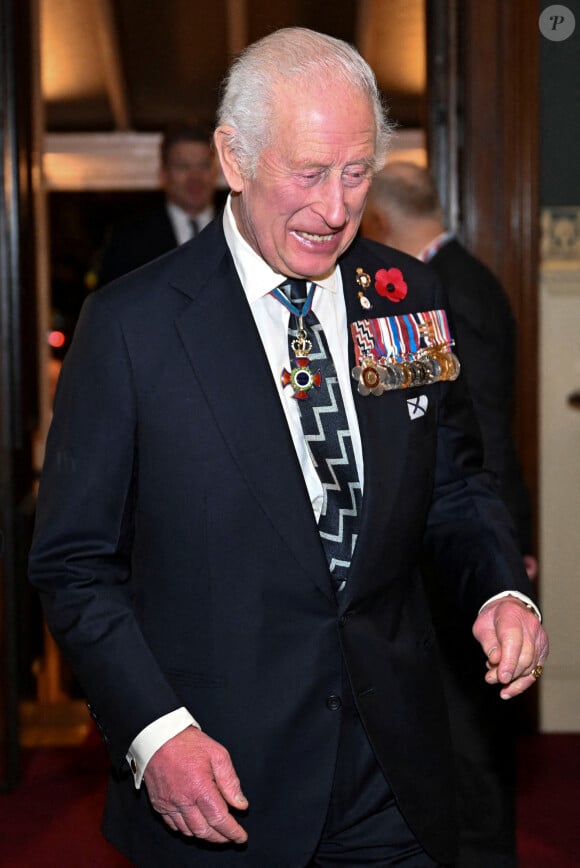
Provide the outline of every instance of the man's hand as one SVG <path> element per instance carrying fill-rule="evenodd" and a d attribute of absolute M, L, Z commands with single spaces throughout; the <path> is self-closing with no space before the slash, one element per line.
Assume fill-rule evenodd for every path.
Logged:
<path fill-rule="evenodd" d="M 248 802 L 241 790 L 239 781 L 227 750 L 198 729 L 190 727 L 171 739 L 154 754 L 146 767 L 144 778 L 152 805 L 171 829 L 188 836 L 193 836 L 215 843 L 244 843 L 247 839 L 247 834 L 230 813 L 228 806 L 241 810 L 248 809 Z"/>
<path fill-rule="evenodd" d="M 505 684 L 499 695 L 505 700 L 522 693 L 534 683 L 536 679 L 532 673 L 536 666 L 543 664 L 548 655 L 549 649 L 548 637 L 536 615 L 521 601 L 516 598 L 507 596 L 493 601 L 483 608 L 473 626 L 473 634 L 480 643 L 487 658 L 488 671 L 484 679 L 490 684 Z"/>

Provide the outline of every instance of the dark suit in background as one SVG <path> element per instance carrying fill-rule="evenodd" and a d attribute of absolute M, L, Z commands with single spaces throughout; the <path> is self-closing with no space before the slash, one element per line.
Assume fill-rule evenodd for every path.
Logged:
<path fill-rule="evenodd" d="M 499 491 L 513 518 L 522 556 L 533 552 L 530 503 L 515 448 L 512 431 L 516 346 L 516 328 L 508 297 L 494 274 L 444 228 L 437 189 L 427 169 L 413 163 L 392 161 L 375 177 L 367 204 L 363 226 L 365 234 L 424 260 L 438 275 L 447 294 L 457 352 L 482 434 L 485 467 L 494 473 Z M 457 767 L 460 819 L 460 868 L 513 868 L 517 865 L 515 810 L 515 739 L 523 721 L 523 708 L 502 701 L 477 678 L 484 665 L 484 658 L 468 631 L 455 630 L 458 614 L 452 595 L 447 592 L 435 565 L 425 562 L 423 571 L 442 656 Z"/>
<path fill-rule="evenodd" d="M 508 297 L 500 283 L 490 270 L 454 238 L 442 245 L 427 262 L 437 272 L 447 293 L 455 327 L 456 345 L 482 434 L 486 466 L 496 474 L 499 481 L 501 495 L 508 508 L 516 526 L 522 553 L 533 552 L 530 501 L 514 445 L 512 426 L 516 361 L 516 326 Z"/>
<path fill-rule="evenodd" d="M 516 739 L 522 723 L 522 709 L 499 699 L 474 677 L 483 667 L 483 656 L 469 635 L 450 629 L 458 615 L 453 600 L 441 592 L 440 583 L 429 579 L 430 571 L 428 567 L 425 572 L 441 649 L 445 662 L 445 676 L 454 743 L 459 756 L 458 768 L 462 835 L 460 868 L 514 868 L 517 864 L 516 839 Z M 516 341 L 515 323 L 507 295 L 491 271 L 454 238 L 442 245 L 428 261 L 446 289 L 453 318 L 457 350 L 482 434 L 486 466 L 496 474 L 501 495 L 514 520 L 522 553 L 533 552 L 530 503 L 513 442 L 512 426 Z"/>
<path fill-rule="evenodd" d="M 108 241 L 104 249 L 99 271 L 99 283 L 103 285 L 118 277 L 131 271 L 175 248 L 178 242 L 165 205 L 161 205 L 154 210 L 112 227 Z"/>

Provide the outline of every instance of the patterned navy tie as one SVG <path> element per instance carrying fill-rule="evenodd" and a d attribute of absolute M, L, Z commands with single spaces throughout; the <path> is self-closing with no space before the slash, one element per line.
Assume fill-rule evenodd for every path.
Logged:
<path fill-rule="evenodd" d="M 335 369 L 324 331 L 316 315 L 311 310 L 303 317 L 302 324 L 313 347 L 308 357 L 311 367 L 320 369 L 322 377 L 320 388 L 311 388 L 304 399 L 298 401 L 303 432 L 312 458 L 323 487 L 324 497 L 319 524 L 319 531 L 336 591 L 341 591 L 345 586 L 356 541 L 362 494 L 346 412 Z M 307 298 L 306 280 L 287 280 L 280 288 L 293 305 L 301 311 Z M 289 326 L 290 360 L 294 358 L 292 344 L 298 333 L 298 317 L 291 314 Z"/>

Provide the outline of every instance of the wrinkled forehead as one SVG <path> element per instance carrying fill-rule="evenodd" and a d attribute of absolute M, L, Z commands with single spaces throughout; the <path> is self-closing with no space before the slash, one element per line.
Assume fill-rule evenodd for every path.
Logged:
<path fill-rule="evenodd" d="M 312 80 L 299 77 L 289 80 L 282 79 L 275 82 L 272 89 L 269 121 L 273 136 L 279 135 L 281 130 L 305 123 L 309 117 L 311 123 L 341 123 L 345 130 L 365 128 L 376 135 L 376 120 L 373 103 L 367 92 L 349 82 L 335 79 L 330 75 Z"/>

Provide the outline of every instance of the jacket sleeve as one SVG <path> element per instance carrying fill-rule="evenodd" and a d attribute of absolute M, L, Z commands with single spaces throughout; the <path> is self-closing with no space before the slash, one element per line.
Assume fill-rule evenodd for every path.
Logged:
<path fill-rule="evenodd" d="M 495 476 L 482 469 L 482 446 L 479 430 L 464 381 L 461 376 L 456 382 L 443 384 L 445 396 L 440 406 L 438 426 L 434 485 L 425 536 L 426 551 L 442 580 L 450 585 L 448 589 L 472 621 L 480 608 L 491 596 L 506 590 L 518 590 L 533 599 L 533 590 L 526 574 L 512 519 L 500 497 Z"/>
<path fill-rule="evenodd" d="M 40 593 L 48 626 L 74 670 L 88 698 L 89 706 L 117 767 L 122 765 L 129 744 L 148 723 L 182 705 L 163 675 L 144 638 L 132 602 L 131 547 L 134 499 L 138 458 L 136 453 L 137 407 L 130 362 L 121 327 L 102 293 L 95 293 L 86 302 L 61 373 L 39 492 L 35 531 L 30 556 L 30 579 Z"/>

